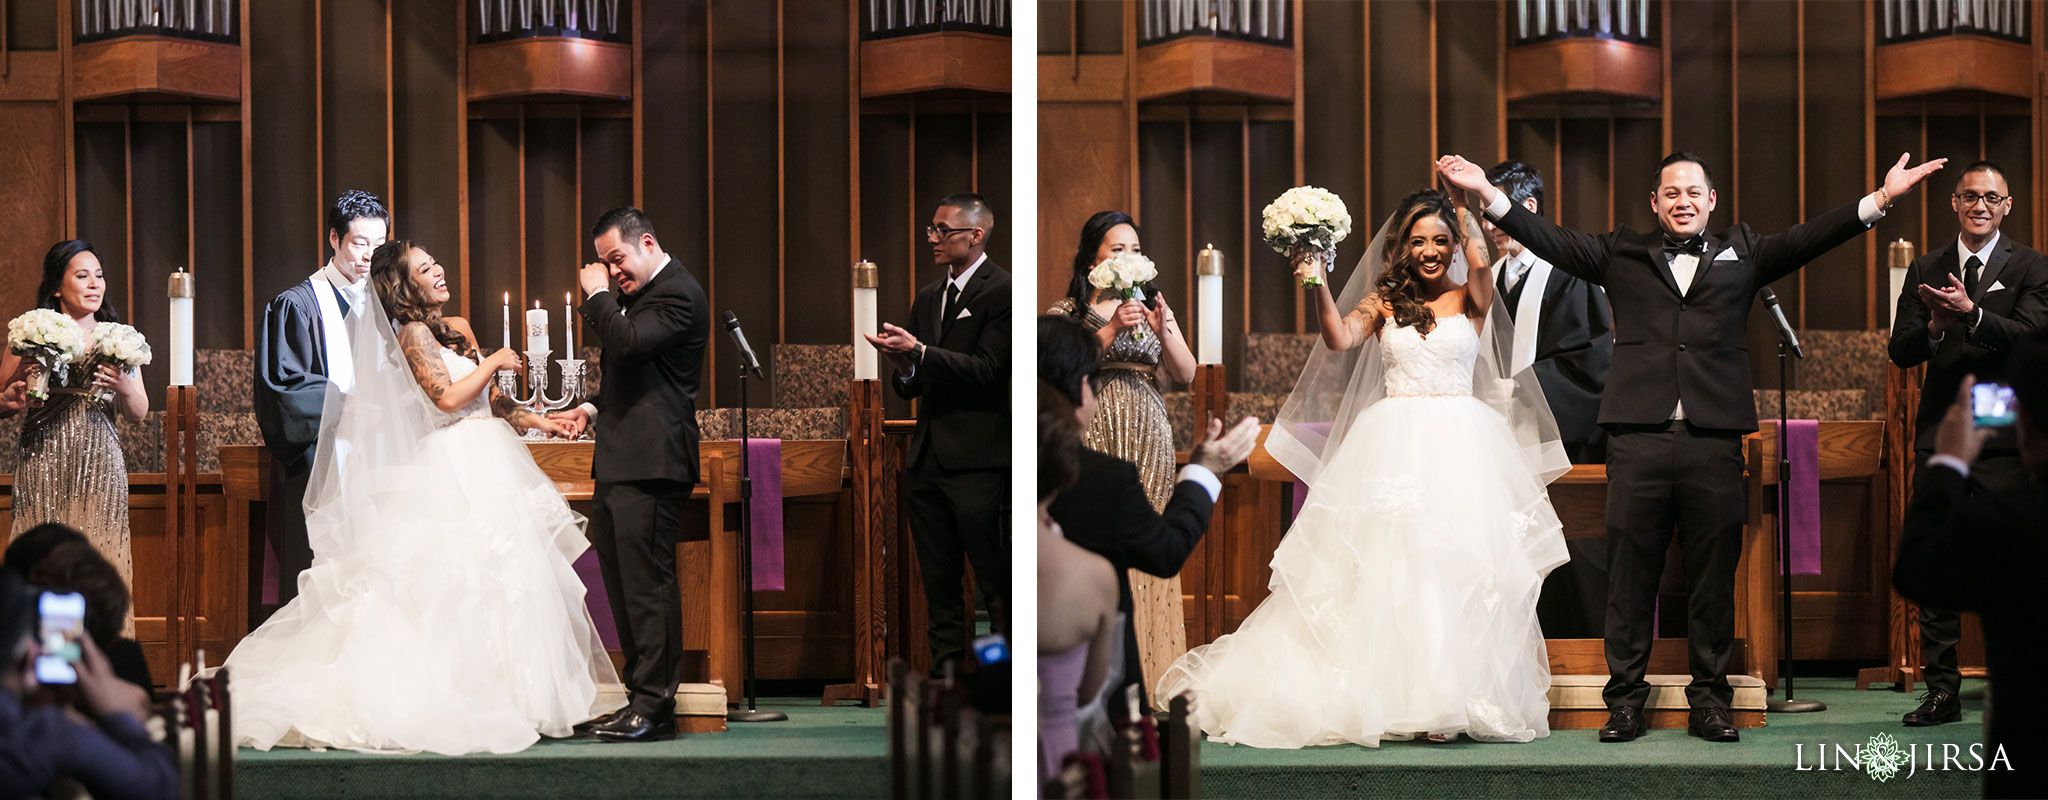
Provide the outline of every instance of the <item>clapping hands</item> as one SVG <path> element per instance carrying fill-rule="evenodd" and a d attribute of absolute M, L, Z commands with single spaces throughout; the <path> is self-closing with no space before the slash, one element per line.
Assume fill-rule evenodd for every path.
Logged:
<path fill-rule="evenodd" d="M 1915 289 L 1930 315 L 1929 328 L 1932 333 L 1941 333 L 1963 316 L 1972 313 L 1976 308 L 1958 278 L 1952 273 L 1947 275 L 1947 282 L 1943 286 L 1917 285 Z"/>
<path fill-rule="evenodd" d="M 1225 433 L 1221 418 L 1213 418 L 1209 421 L 1204 438 L 1190 452 L 1189 463 L 1202 466 L 1218 476 L 1244 462 L 1256 446 L 1260 427 L 1257 417 L 1246 416 Z"/>

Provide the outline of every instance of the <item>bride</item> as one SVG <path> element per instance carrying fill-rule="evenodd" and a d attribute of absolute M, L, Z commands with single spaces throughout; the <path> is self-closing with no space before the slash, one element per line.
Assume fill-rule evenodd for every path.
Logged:
<path fill-rule="evenodd" d="M 1510 375 L 1503 370 L 1512 337 L 1504 310 L 1497 303 L 1478 221 L 1439 191 L 1411 193 L 1374 239 L 1338 303 L 1325 285 L 1316 291 L 1324 348 L 1316 348 L 1269 436 L 1268 451 L 1313 488 L 1271 561 L 1270 596 L 1232 633 L 1182 656 L 1159 681 L 1158 697 L 1194 690 L 1200 725 L 1217 741 L 1274 748 L 1426 738 L 1524 742 L 1547 735 L 1549 669 L 1535 608 L 1543 578 L 1566 558 L 1561 528 L 1544 486 L 1569 467 L 1533 373 Z"/>
<path fill-rule="evenodd" d="M 600 701 L 596 686 L 618 680 L 584 605 L 584 587 L 570 563 L 586 546 L 583 517 L 573 512 L 513 432 L 513 426 L 560 434 L 554 423 L 515 405 L 491 388 L 494 371 L 517 365 L 513 350 L 501 350 L 476 362 L 466 323 L 440 317 L 449 293 L 440 267 L 425 250 L 396 240 L 375 250 L 367 304 L 350 322 L 356 383 L 345 399 L 330 383 L 305 505 L 314 565 L 299 577 L 299 595 L 239 644 L 224 664 L 234 677 L 233 731 L 242 745 L 333 747 L 375 752 L 506 753 L 522 750 L 542 736 L 569 736 L 572 726 L 617 705 Z"/>

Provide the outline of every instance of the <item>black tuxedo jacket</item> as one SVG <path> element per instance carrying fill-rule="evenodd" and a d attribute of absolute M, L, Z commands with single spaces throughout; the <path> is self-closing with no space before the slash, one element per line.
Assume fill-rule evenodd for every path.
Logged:
<path fill-rule="evenodd" d="M 1011 277 L 992 261 L 982 261 L 959 296 L 954 319 L 942 325 L 938 318 L 944 304 L 946 277 L 921 287 L 913 304 L 910 319 L 903 327 L 926 348 L 908 376 L 898 371 L 890 382 L 899 396 L 919 400 L 910 466 L 917 469 L 930 459 L 945 470 L 982 470 L 1007 468 L 1010 464 L 1008 373 L 1011 355 Z"/>
<path fill-rule="evenodd" d="M 1597 287 L 1554 268 L 1546 280 L 1536 319 L 1517 319 L 1518 306 L 1529 279 L 1525 275 L 1512 293 L 1505 289 L 1506 271 L 1496 273 L 1501 299 L 1516 326 L 1537 325 L 1533 367 L 1564 442 L 1584 446 L 1598 437 L 1598 415 L 1614 348 L 1613 318 L 1605 296 Z"/>
<path fill-rule="evenodd" d="M 1598 419 L 1599 424 L 1664 424 L 1682 397 L 1686 419 L 1703 428 L 1747 432 L 1757 429 L 1750 365 L 1746 348 L 1747 320 L 1757 290 L 1792 273 L 1821 254 L 1867 230 L 1854 202 L 1777 234 L 1759 236 L 1743 223 L 1706 238 L 1706 249 L 1688 291 L 1681 295 L 1663 252 L 1663 232 L 1637 232 L 1627 227 L 1596 236 L 1558 226 L 1516 205 L 1496 225 L 1558 269 L 1605 289 L 1614 318 L 1615 344 L 1608 384 L 1623 388 L 1604 394 Z"/>
<path fill-rule="evenodd" d="M 612 482 L 661 479 L 693 483 L 698 479 L 698 445 L 700 437 L 694 405 L 700 384 L 710 326 L 710 310 L 700 283 L 673 258 L 635 295 L 622 296 L 616 291 L 599 292 L 587 298 L 578 310 L 602 346 L 600 393 L 589 400 L 599 411 L 592 424 L 596 439 L 592 469 L 595 481 Z"/>
<path fill-rule="evenodd" d="M 312 454 L 318 436 L 326 394 L 328 366 L 324 328 L 316 290 L 334 291 L 326 282 L 307 279 L 282 292 L 265 307 L 255 354 L 253 405 L 264 443 L 271 453 L 274 467 L 288 474 L 306 475 L 312 467 Z"/>
<path fill-rule="evenodd" d="M 2005 744 L 2013 771 L 1986 772 L 1986 797 L 2038 797 L 2048 794 L 2048 773 L 2020 765 L 2048 758 L 2048 735 L 2038 721 L 2048 710 L 2048 688 L 2037 680 L 2048 668 L 2048 637 L 2041 636 L 2041 619 L 2048 614 L 2048 597 L 2038 589 L 2048 572 L 2048 484 L 2038 478 L 2010 489 L 1969 497 L 1968 480 L 1954 469 L 1938 466 L 1920 470 L 1903 526 L 1893 580 L 1899 594 L 1928 606 L 1979 613 L 1983 626 L 1994 702 L 1986 728 L 1986 763 L 1993 759 L 1992 745 Z"/>
<path fill-rule="evenodd" d="M 1068 540 L 1107 559 L 1116 567 L 1119 585 L 1119 610 L 1129 615 L 1133 607 L 1127 570 L 1136 569 L 1165 579 L 1177 575 L 1208 527 L 1214 504 L 1204 487 L 1192 481 L 1178 481 L 1163 513 L 1154 512 L 1134 464 L 1085 447 L 1080 448 L 1079 474 L 1074 486 L 1057 497 L 1047 510 Z M 1133 625 L 1125 624 L 1123 685 L 1137 684 L 1147 694 Z"/>
<path fill-rule="evenodd" d="M 1916 427 L 1915 449 L 1933 451 L 1935 429 L 1951 404 L 1965 375 L 1974 374 L 1980 382 L 2005 380 L 2005 354 L 2024 334 L 2048 324 L 2048 257 L 2002 233 L 1981 272 L 1976 294 L 1970 299 L 1985 311 L 1974 332 L 1959 324 L 1950 328 L 1937 349 L 1928 339 L 1929 311 L 1916 290 L 1918 285 L 1945 286 L 1951 274 L 1961 281 L 1957 241 L 1924 255 L 1912 264 L 1899 299 L 1889 347 L 1890 360 L 1904 369 L 1927 363 Z M 2010 443 L 1998 448 L 2010 451 Z"/>

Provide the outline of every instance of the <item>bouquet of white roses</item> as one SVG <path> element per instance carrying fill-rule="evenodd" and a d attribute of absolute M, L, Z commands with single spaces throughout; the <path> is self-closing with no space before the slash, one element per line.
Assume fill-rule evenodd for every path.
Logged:
<path fill-rule="evenodd" d="M 84 355 L 86 348 L 85 338 L 74 321 L 59 312 L 49 309 L 33 309 L 8 322 L 8 344 L 10 351 L 19 356 L 31 359 L 41 366 L 41 370 L 32 370 L 29 379 L 28 396 L 37 400 L 47 400 L 50 377 L 54 374 L 61 383 L 68 366 Z"/>
<path fill-rule="evenodd" d="M 132 326 L 118 323 L 102 322 L 97 324 L 89 337 L 92 354 L 89 364 L 94 370 L 100 365 L 111 366 L 118 370 L 126 371 L 150 364 L 152 360 L 152 351 L 145 337 Z M 103 402 L 111 401 L 111 393 L 104 389 L 95 394 Z"/>
<path fill-rule="evenodd" d="M 1267 243 L 1278 253 L 1289 256 L 1305 251 L 1312 256 L 1304 266 L 1310 268 L 1310 274 L 1301 275 L 1301 286 L 1313 286 L 1323 284 L 1323 274 L 1333 260 L 1336 244 L 1347 237 L 1351 228 L 1351 218 L 1341 198 L 1328 190 L 1312 186 L 1291 188 L 1266 206 L 1262 213 L 1262 232 Z"/>
<path fill-rule="evenodd" d="M 1152 261 L 1143 255 L 1135 253 L 1119 253 L 1103 261 L 1090 270 L 1088 277 L 1090 284 L 1100 289 L 1118 291 L 1126 300 L 1141 300 L 1139 286 L 1156 278 L 1157 270 Z M 1144 339 L 1144 331 L 1134 331 L 1134 338 Z"/>

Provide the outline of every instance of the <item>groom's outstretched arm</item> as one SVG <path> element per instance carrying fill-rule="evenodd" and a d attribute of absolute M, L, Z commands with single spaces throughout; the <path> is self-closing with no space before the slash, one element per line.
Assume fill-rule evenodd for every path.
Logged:
<path fill-rule="evenodd" d="M 1485 213 L 1496 226 L 1556 268 L 1594 285 L 1605 286 L 1605 273 L 1612 254 L 1614 233 L 1596 236 L 1557 225 L 1510 201 L 1506 194 L 1495 191 Z"/>
<path fill-rule="evenodd" d="M 646 306 L 630 316 L 623 313 L 612 291 L 594 293 L 579 307 L 579 312 L 596 333 L 606 355 L 623 364 L 634 364 L 680 346 L 688 340 L 698 314 L 705 313 L 686 296 L 678 294 L 663 294 L 642 297 L 635 302 Z"/>

